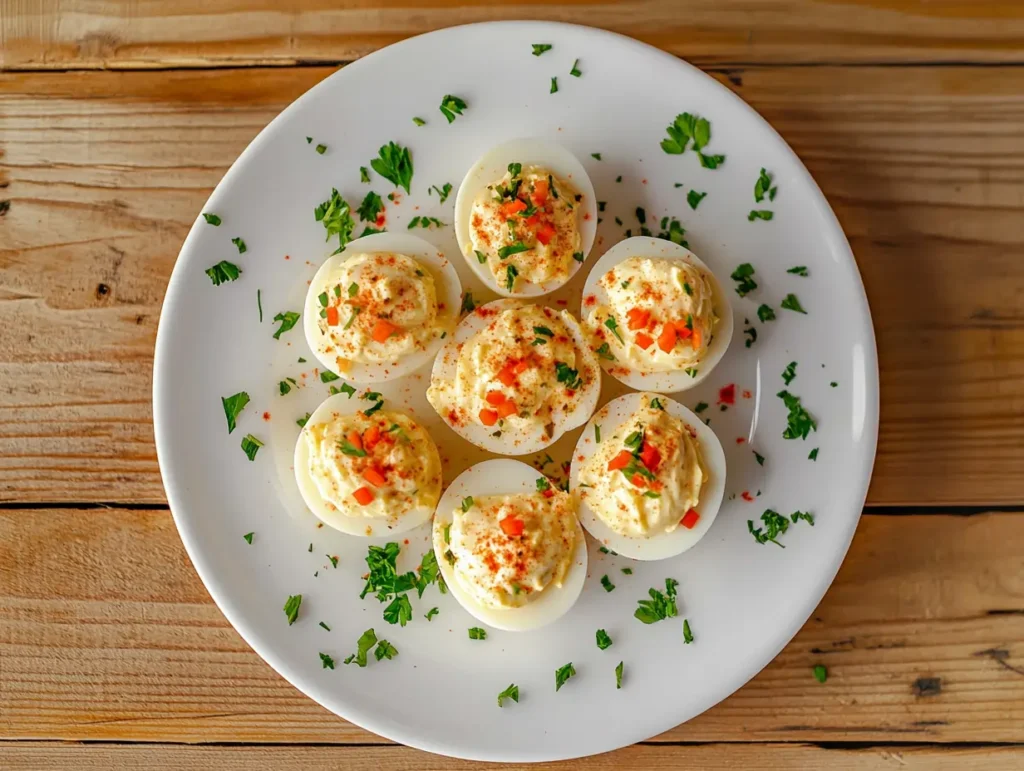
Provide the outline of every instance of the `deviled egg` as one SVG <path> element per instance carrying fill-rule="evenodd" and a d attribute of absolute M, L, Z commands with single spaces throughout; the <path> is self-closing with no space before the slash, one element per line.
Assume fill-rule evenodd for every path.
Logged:
<path fill-rule="evenodd" d="M 441 495 L 442 473 L 438 449 L 427 431 L 408 415 L 385 408 L 383 399 L 377 393 L 365 391 L 360 395 L 340 393 L 326 399 L 309 417 L 299 435 L 294 454 L 294 472 L 298 487 L 307 506 L 323 522 L 347 534 L 371 537 L 393 535 L 411 530 L 428 521 Z"/>
<path fill-rule="evenodd" d="M 592 184 L 584 168 L 574 155 L 559 145 L 539 139 L 516 139 L 493 148 L 472 166 L 459 188 L 455 204 L 455 227 L 459 246 L 469 265 L 489 288 L 505 297 L 539 296 L 556 290 L 575 274 L 592 248 L 596 236 L 597 205 Z"/>
<path fill-rule="evenodd" d="M 571 608 L 581 593 L 587 570 L 587 551 L 584 534 L 576 517 L 572 496 L 554 488 L 547 478 L 528 465 L 512 459 L 496 459 L 479 463 L 460 474 L 446 490 L 436 510 L 433 526 L 433 543 L 437 561 L 446 584 L 459 603 L 477 620 L 501 630 L 521 631 L 538 628 L 556 620 Z"/>
<path fill-rule="evenodd" d="M 305 301 L 304 328 L 308 344 L 319 361 L 330 370 L 356 383 L 384 382 L 407 374 L 429 362 L 442 344 L 442 339 L 454 328 L 461 303 L 461 284 L 456 270 L 439 249 L 416 236 L 384 232 L 352 240 L 343 251 L 325 261 L 312 279 Z"/>
<path fill-rule="evenodd" d="M 733 334 L 733 316 L 727 298 L 719 282 L 707 265 L 686 248 L 667 240 L 647 237 L 633 237 L 620 242 L 607 251 L 596 263 L 584 286 L 581 317 L 593 340 L 593 346 L 604 369 L 626 385 L 636 389 L 668 393 L 688 389 L 707 377 L 726 352 Z"/>
<path fill-rule="evenodd" d="M 638 560 L 660 560 L 680 554 L 693 546 L 706 534 L 717 515 L 723 497 L 726 474 L 725 455 L 715 433 L 687 408 L 668 397 L 650 393 L 630 393 L 609 402 L 592 418 L 576 446 L 570 470 L 570 487 L 579 502 L 579 515 L 582 525 L 594 538 L 618 554 Z"/>
<path fill-rule="evenodd" d="M 549 447 L 565 432 L 585 423 L 596 407 L 600 389 L 600 369 L 580 327 L 570 313 L 514 300 L 497 300 L 475 309 L 464 318 L 435 360 L 426 397 L 435 410 L 456 433 L 480 448 L 505 455 L 522 455 Z"/>

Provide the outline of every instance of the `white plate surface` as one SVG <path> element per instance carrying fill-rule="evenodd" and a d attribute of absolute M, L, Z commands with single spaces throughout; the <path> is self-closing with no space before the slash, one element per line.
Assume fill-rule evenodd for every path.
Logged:
<path fill-rule="evenodd" d="M 285 678 L 325 707 L 373 732 L 426 750 L 473 759 L 535 762 L 599 753 L 651 737 L 702 712 L 737 689 L 773 658 L 806 620 L 833 579 L 855 530 L 873 464 L 878 420 L 877 359 L 868 306 L 850 249 L 825 199 L 797 157 L 767 124 L 729 90 L 678 59 L 627 38 L 581 26 L 518 22 L 457 27 L 414 38 L 364 58 L 319 84 L 274 120 L 234 164 L 202 210 L 222 216 L 221 227 L 208 226 L 198 214 L 173 273 L 161 316 L 154 375 L 154 413 L 159 460 L 171 508 L 188 553 L 215 601 L 246 641 Z M 377 599 L 359 600 L 367 541 L 322 528 L 303 506 L 289 468 L 300 417 L 327 395 L 298 325 L 275 342 L 271 320 L 280 310 L 301 310 L 307 282 L 332 250 L 312 212 L 336 186 L 354 208 L 371 188 L 383 197 L 394 188 L 374 172 L 369 186 L 358 175 L 389 139 L 410 147 L 415 165 L 411 194 L 388 206 L 387 227 L 401 231 L 416 214 L 451 222 L 455 191 L 442 206 L 427 187 L 458 184 L 470 164 L 492 145 L 525 134 L 561 141 L 585 163 L 605 210 L 593 253 L 571 283 L 544 300 L 554 307 L 578 310 L 583 279 L 599 254 L 638 225 L 633 211 L 642 205 L 653 230 L 662 216 L 677 216 L 685 225 L 690 246 L 717 274 L 732 301 L 737 338 L 711 378 L 678 398 L 692 409 L 702 400 L 729 459 L 726 500 L 710 532 L 696 547 L 675 559 L 645 564 L 600 553 L 591 542 L 588 581 L 578 604 L 556 624 L 525 635 L 491 630 L 485 642 L 467 639 L 475 620 L 434 587 L 414 601 L 415 619 L 404 629 L 384 623 Z M 440 421 L 423 398 L 429 369 L 373 388 L 428 427 L 440 447 L 447 481 L 487 454 L 463 442 Z M 719 170 L 702 169 L 692 152 L 669 157 L 658 147 L 668 124 L 684 110 L 712 120 L 711 152 L 728 156 Z M 755 543 L 745 524 L 766 509 L 813 511 L 817 525 L 796 524 L 783 538 L 786 549 Z M 799 362 L 790 388 L 818 420 L 818 430 L 806 441 L 785 441 L 786 410 L 776 395 L 787 362 Z M 632 617 L 637 602 L 668 576 L 679 580 L 679 617 L 646 627 Z M 361 668 L 340 665 L 368 626 L 398 647 L 400 656 Z M 478 301 L 494 300 L 458 256 L 453 228 L 414 231 L 445 250 Z M 229 437 L 219 398 L 244 390 L 253 398 Z M 754 205 L 753 186 L 762 165 L 773 172 L 780 193 L 772 204 Z M 754 263 L 758 290 L 740 300 L 728 275 L 741 262 Z M 400 566 L 414 566 L 430 547 L 428 525 L 409 534 Z M 243 269 L 240 280 L 214 288 L 203 271 L 223 258 Z M 451 126 L 437 110 L 444 94 L 460 95 L 470 106 Z M 578 428 L 550 448 L 555 478 L 578 438 Z M 290 627 L 281 609 L 288 595 L 304 595 L 300 618 Z M 267 442 L 251 464 L 238 445 L 247 432 Z M 496 695 L 512 681 L 520 686 L 521 702 L 497 709 Z M 718 388 L 736 383 L 737 404 L 723 413 L 716 405 Z M 578 674 L 556 694 L 553 671 L 571 660 Z M 808 316 L 779 308 L 788 292 L 797 293 Z M 754 311 L 762 301 L 776 309 L 777 321 L 761 324 Z M 615 644 L 603 652 L 594 645 L 596 629 L 605 628 Z M 276 383 L 288 375 L 304 386 L 281 397 Z M 601 404 L 626 389 L 606 376 Z M 746 221 L 751 208 L 771 208 L 774 221 Z M 685 202 L 690 187 L 708 194 L 695 212 Z M 681 618 L 689 619 L 696 642 L 682 645 Z M 625 661 L 623 689 L 615 690 L 614 667 Z M 318 651 L 339 661 L 336 671 L 323 669 Z M 534 58 L 531 43 L 551 43 L 554 49 Z M 795 264 L 809 267 L 807 279 L 785 273 Z M 758 341 L 745 349 L 742 334 L 751 325 Z M 240 256 L 229 239 L 243 237 L 249 249 Z M 608 594 L 598 580 L 606 573 L 617 588 Z M 428 623 L 422 615 L 436 604 L 441 613 Z M 559 93 L 548 94 L 552 76 L 558 76 Z M 568 75 L 576 58 L 583 77 Z M 265 318 L 258 321 L 257 289 Z"/>

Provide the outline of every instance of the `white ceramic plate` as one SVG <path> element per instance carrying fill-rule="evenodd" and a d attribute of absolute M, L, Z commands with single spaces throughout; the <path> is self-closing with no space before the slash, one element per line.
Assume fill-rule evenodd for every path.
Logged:
<path fill-rule="evenodd" d="M 378 734 L 430 751 L 474 759 L 536 762 L 603 752 L 653 736 L 704 711 L 742 685 L 775 656 L 809 616 L 829 585 L 850 543 L 867 490 L 876 442 L 878 410 L 876 353 L 868 306 L 851 251 L 824 197 L 794 154 L 764 121 L 724 87 L 679 60 L 633 40 L 590 28 L 540 23 L 499 23 L 447 29 L 396 44 L 346 67 L 300 98 L 265 129 L 234 164 L 203 209 L 223 217 L 219 228 L 198 218 L 184 245 L 166 295 L 157 343 L 154 379 L 155 437 L 167 495 L 185 546 L 210 593 L 241 636 L 284 677 L 328 709 Z M 368 541 L 321 528 L 302 505 L 289 468 L 299 419 L 328 394 L 316 377 L 300 324 L 274 341 L 272 317 L 282 310 L 301 310 L 307 281 L 332 250 L 312 212 L 336 186 L 354 208 L 370 188 L 383 196 L 395 189 L 378 175 L 362 185 L 359 172 L 390 139 L 410 148 L 415 168 L 411 193 L 387 209 L 387 227 L 403 232 L 412 216 L 429 215 L 451 224 L 455 190 L 443 206 L 427 187 L 458 184 L 468 166 L 488 148 L 513 136 L 538 135 L 563 143 L 585 162 L 599 199 L 607 202 L 594 251 L 571 283 L 544 300 L 576 311 L 583 279 L 603 250 L 637 226 L 634 210 L 643 206 L 653 231 L 663 215 L 681 219 L 691 248 L 717 273 L 732 301 L 737 339 L 711 377 L 679 398 L 692 409 L 702 400 L 728 456 L 726 499 L 709 534 L 692 550 L 671 560 L 643 564 L 600 553 L 591 542 L 588 582 L 577 605 L 555 624 L 527 634 L 492 631 L 484 642 L 467 639 L 474 620 L 434 586 L 414 602 L 414 620 L 404 628 L 386 625 L 376 599 L 359 600 Z M 425 402 L 427 370 L 375 388 L 430 429 L 440 448 L 447 480 L 486 456 L 449 431 Z M 658 146 L 674 117 L 685 110 L 711 119 L 712 138 L 706 152 L 728 156 L 721 169 L 703 169 L 693 152 L 668 156 Z M 788 362 L 799 362 L 791 387 L 819 422 L 808 441 L 785 441 L 786 409 L 775 395 Z M 746 526 L 765 509 L 813 511 L 817 524 L 799 523 L 783 536 L 786 549 L 755 543 Z M 632 617 L 638 601 L 669 577 L 679 580 L 679 616 L 647 627 Z M 360 668 L 340 664 L 369 626 L 399 649 L 399 656 Z M 453 229 L 414 231 L 446 250 L 476 299 L 493 300 L 457 254 Z M 220 397 L 244 390 L 253 398 L 228 436 Z M 742 300 L 728 274 L 742 262 L 754 263 L 759 289 Z M 772 171 L 779 190 L 776 201 L 755 207 L 752 189 L 762 166 Z M 430 547 L 428 526 L 409 534 L 400 565 L 413 566 Z M 214 288 L 203 270 L 225 258 L 243 268 L 240 279 Z M 450 126 L 437 109 L 446 93 L 463 97 L 469 107 Z M 578 437 L 579 428 L 550 448 L 556 479 Z M 281 609 L 288 595 L 304 595 L 299 619 L 290 627 Z M 495 696 L 513 681 L 520 686 L 521 702 L 498 709 Z M 737 404 L 723 413 L 716 405 L 719 387 L 736 383 Z M 238 444 L 250 432 L 267 443 L 251 463 Z M 556 694 L 553 671 L 571 660 L 578 674 Z M 782 310 L 779 301 L 795 292 L 809 315 Z M 762 301 L 774 307 L 778 320 L 760 324 L 754 311 Z M 595 646 L 595 630 L 605 628 L 615 644 L 604 652 Z M 288 375 L 303 386 L 282 397 L 276 383 Z M 685 201 L 690 188 L 709 193 L 694 212 Z M 752 208 L 772 209 L 774 221 L 746 221 Z M 625 387 L 606 377 L 602 403 Z M 688 618 L 696 642 L 683 645 L 681 619 Z M 615 690 L 614 667 L 624 660 L 623 689 Z M 334 671 L 321 668 L 320 651 L 340 662 Z M 554 45 L 540 57 L 530 55 L 533 42 Z M 742 334 L 751 325 L 758 341 L 745 349 Z M 806 279 L 785 271 L 797 264 L 809 267 Z M 239 256 L 230 238 L 243 238 L 249 249 Z M 606 573 L 617 588 L 608 594 L 598 580 Z M 435 605 L 441 613 L 428 623 L 423 614 Z M 582 77 L 569 75 L 576 58 Z"/>

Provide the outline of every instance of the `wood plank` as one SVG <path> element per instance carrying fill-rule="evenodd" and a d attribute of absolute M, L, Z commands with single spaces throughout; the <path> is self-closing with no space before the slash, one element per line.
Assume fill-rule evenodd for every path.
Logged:
<path fill-rule="evenodd" d="M 1011 0 L 925 2 L 921 0 L 849 0 L 825 3 L 808 0 L 777 0 L 771 3 L 646 0 L 548 3 L 541 0 L 521 0 L 513 5 L 474 1 L 409 0 L 399 3 L 365 0 L 340 5 L 330 0 L 305 0 L 298 8 L 253 0 L 194 0 L 171 5 L 120 0 L 63 0 L 59 3 L 9 3 L 0 22 L 0 67 L 29 69 L 194 67 L 348 61 L 412 35 L 457 24 L 508 19 L 534 19 L 583 23 L 627 34 L 703 64 L 767 62 L 1020 62 L 1024 53 L 1024 8 Z"/>
<path fill-rule="evenodd" d="M 225 621 L 192 571 L 167 511 L 102 509 L 10 510 L 0 511 L 0 739 L 287 743 L 375 743 L 383 740 L 332 715 L 291 687 L 258 658 Z M 656 738 L 656 742 L 777 741 L 1024 742 L 1024 728 L 1024 513 L 968 516 L 865 516 L 843 568 L 813 617 L 774 662 L 737 693 L 699 717 Z M 829 666 L 829 681 L 819 685 L 810 672 L 818 662 Z"/>
<path fill-rule="evenodd" d="M 1004 771 L 1024 765 L 1024 747 L 991 747 L 951 748 L 938 746 L 849 749 L 787 744 L 711 744 L 694 746 L 638 745 L 583 760 L 531 765 L 493 764 L 486 767 L 498 771 L 528 768 L 540 771 L 564 771 L 582 768 L 601 770 L 663 769 L 715 771 L 756 768 L 768 771 L 818 771 L 826 767 L 834 771 L 874 771 L 880 768 L 937 771 Z M 397 745 L 345 747 L 213 747 L 174 745 L 128 745 L 33 743 L 0 743 L 0 757 L 9 771 L 74 768 L 89 771 L 110 769 L 217 768 L 226 771 L 251 771 L 264 768 L 280 771 L 316 771 L 320 769 L 373 769 L 377 771 L 444 771 L 479 768 L 480 764 L 444 758 Z"/>
<path fill-rule="evenodd" d="M 149 417 L 151 355 L 161 298 L 174 259 L 195 214 L 230 162 L 280 109 L 331 71 L 320 67 L 289 70 L 38 74 L 0 74 L 0 182 L 11 205 L 0 229 L 0 487 L 0 501 L 163 501 Z M 910 68 L 768 68 L 743 69 L 719 75 L 764 114 L 801 154 L 834 206 L 851 240 L 872 302 L 882 370 L 882 428 L 870 504 L 1014 504 L 1024 497 L 1024 259 L 1024 68 L 1011 68 Z"/>

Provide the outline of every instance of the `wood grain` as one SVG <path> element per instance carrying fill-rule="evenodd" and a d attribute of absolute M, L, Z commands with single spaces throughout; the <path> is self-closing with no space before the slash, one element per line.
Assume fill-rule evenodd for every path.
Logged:
<path fill-rule="evenodd" d="M 970 1 L 872 0 L 750 2 L 743 0 L 647 0 L 549 3 L 538 0 L 520 0 L 515 4 L 474 1 L 407 0 L 403 2 L 307 0 L 290 4 L 253 0 L 186 0 L 169 4 L 126 0 L 64 0 L 60 2 L 26 3 L 5 0 L 0 18 L 0 66 L 21 69 L 199 67 L 348 61 L 411 35 L 458 24 L 507 19 L 535 19 L 586 24 L 625 33 L 702 64 L 859 62 L 1020 62 L 1024 56 L 1024 8 L 1013 0 Z"/>
<path fill-rule="evenodd" d="M 246 646 L 213 605 L 191 567 L 167 511 L 70 509 L 0 511 L 0 739 L 287 743 L 379 743 L 383 740 L 333 716 L 286 683 Z M 656 742 L 832 741 L 1023 742 L 1024 728 L 1024 514 L 865 516 L 839 577 L 810 621 L 773 663 L 737 693 L 699 717 L 657 738 Z M 819 662 L 829 667 L 828 683 L 817 684 L 810 670 Z"/>
<path fill-rule="evenodd" d="M 151 353 L 162 295 L 179 246 L 208 193 L 243 147 L 281 108 L 332 71 L 325 68 L 222 71 L 0 74 L 0 181 L 11 204 L 0 229 L 0 500 L 36 502 L 89 501 L 163 502 L 149 419 Z M 946 68 L 785 68 L 738 69 L 718 75 L 765 115 L 802 156 L 835 208 L 854 247 L 872 305 L 882 372 L 882 426 L 870 504 L 1010 504 L 1024 501 L 1024 240 L 1024 68 Z"/>
<path fill-rule="evenodd" d="M 933 746 L 886 748 L 836 749 L 806 745 L 762 744 L 751 743 L 686 746 L 637 745 L 581 761 L 524 765 L 490 764 L 485 767 L 499 771 L 518 769 L 554 771 L 585 767 L 597 771 L 659 770 L 663 769 L 717 771 L 758 768 L 767 771 L 876 771 L 881 768 L 903 771 L 1004 771 L 1024 765 L 1024 749 L 1018 747 L 950 748 Z M 313 771 L 342 768 L 354 771 L 442 771 L 481 768 L 480 764 L 453 760 L 395 745 L 364 747 L 190 747 L 186 746 L 30 743 L 0 743 L 0 757 L 9 771 L 36 771 L 41 768 L 75 768 L 87 771 L 111 769 L 217 768 L 223 771 L 250 771 L 267 768 L 276 771 Z"/>

